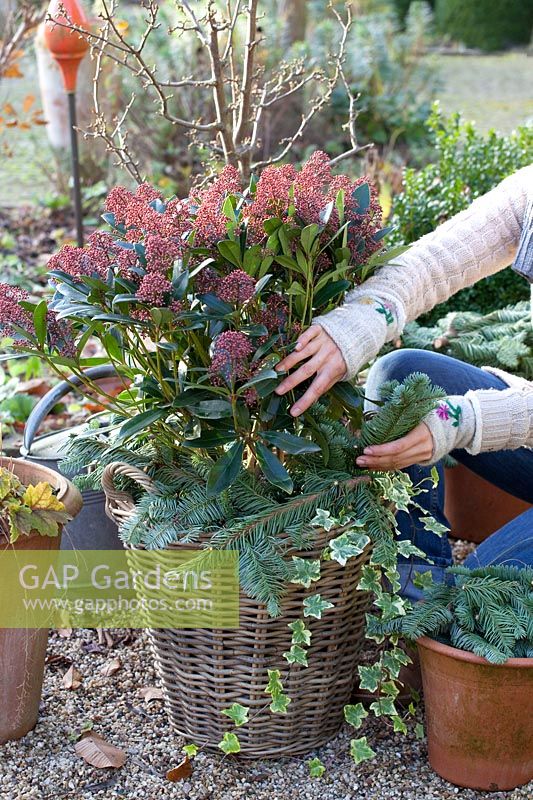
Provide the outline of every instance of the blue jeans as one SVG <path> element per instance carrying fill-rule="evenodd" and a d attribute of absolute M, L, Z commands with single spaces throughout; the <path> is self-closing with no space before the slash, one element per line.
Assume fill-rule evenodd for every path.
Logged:
<path fill-rule="evenodd" d="M 379 359 L 369 372 L 366 393 L 371 400 L 379 397 L 379 388 L 384 381 L 395 380 L 401 381 L 412 372 L 426 373 L 433 383 L 443 388 L 447 394 L 461 395 L 472 389 L 504 389 L 508 386 L 499 378 L 478 368 L 455 359 L 428 351 L 412 349 L 394 351 Z M 533 450 L 521 448 L 517 450 L 509 450 L 471 455 L 464 450 L 453 451 L 451 455 L 460 463 L 499 488 L 529 503 L 533 503 Z M 451 549 L 447 537 L 439 537 L 425 530 L 421 521 L 422 512 L 415 509 L 408 513 L 400 512 L 397 517 L 401 538 L 409 539 L 426 554 L 432 563 L 431 567 L 420 556 L 402 560 L 399 566 L 403 595 L 413 600 L 421 599 L 421 592 L 411 583 L 415 572 L 431 570 L 435 581 L 443 581 L 444 569 L 452 563 Z M 464 562 L 469 567 L 503 563 L 520 566 L 533 566 L 533 509 L 525 512 L 486 539 Z M 420 505 L 441 523 L 448 525 L 444 512 L 444 471 L 442 465 L 438 464 L 440 480 L 437 487 L 432 489 L 429 467 L 413 466 L 407 470 L 414 484 L 424 481 L 423 487 L 428 490 L 416 498 Z"/>

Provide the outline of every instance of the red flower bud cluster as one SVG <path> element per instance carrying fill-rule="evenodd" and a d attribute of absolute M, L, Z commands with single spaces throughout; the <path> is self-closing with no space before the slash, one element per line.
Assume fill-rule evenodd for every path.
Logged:
<path fill-rule="evenodd" d="M 171 282 L 163 275 L 157 272 L 153 272 L 145 275 L 142 279 L 139 287 L 136 293 L 136 297 L 143 302 L 154 307 L 162 307 L 166 305 L 166 301 L 171 290 L 172 286 Z"/>
<path fill-rule="evenodd" d="M 253 351 L 252 343 L 244 333 L 237 331 L 225 331 L 218 336 L 214 343 L 210 371 L 211 376 L 224 379 L 227 384 L 248 378 L 250 373 L 249 358 Z"/>
<path fill-rule="evenodd" d="M 239 306 L 245 303 L 253 297 L 255 290 L 255 283 L 254 279 L 242 270 L 236 269 L 220 280 L 219 284 L 215 290 L 218 298 L 225 302 Z"/>
<path fill-rule="evenodd" d="M 21 288 L 0 283 L 0 334 L 4 336 L 10 336 L 15 332 L 12 326 L 15 325 L 29 332 L 33 332 L 33 323 L 31 315 L 20 306 L 19 303 L 29 299 L 28 292 Z"/>
<path fill-rule="evenodd" d="M 162 236 L 158 234 L 151 234 L 146 237 L 145 242 L 145 255 L 147 264 L 146 268 L 150 273 L 155 271 L 164 273 L 172 266 L 175 259 L 180 255 L 182 248 L 177 242 L 170 238 Z"/>
<path fill-rule="evenodd" d="M 241 180 L 238 170 L 234 167 L 228 165 L 222 171 L 216 180 L 206 189 L 200 193 L 198 200 L 198 206 L 195 216 L 194 226 L 195 234 L 195 243 L 199 245 L 210 245 L 222 239 L 226 234 L 226 226 L 228 221 L 222 210 L 223 203 L 228 194 L 239 193 L 242 189 Z"/>

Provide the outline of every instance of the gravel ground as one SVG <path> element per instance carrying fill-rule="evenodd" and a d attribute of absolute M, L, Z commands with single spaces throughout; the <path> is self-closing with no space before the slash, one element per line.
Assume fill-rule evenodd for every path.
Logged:
<path fill-rule="evenodd" d="M 80 630 L 62 639 L 56 631 L 51 634 L 40 718 L 36 728 L 22 740 L 4 745 L 0 755 L 0 799 L 5 800 L 101 800 L 115 798 L 134 800 L 295 800 L 302 797 L 311 800 L 444 800 L 458 796 L 464 800 L 506 798 L 510 800 L 532 800 L 533 784 L 509 793 L 490 794 L 455 788 L 435 775 L 427 764 L 426 744 L 412 736 L 392 736 L 375 720 L 367 720 L 362 731 L 377 752 L 376 760 L 356 766 L 348 756 L 350 732 L 345 729 L 328 745 L 309 755 L 318 755 L 327 767 L 327 774 L 320 780 L 309 778 L 306 759 L 242 762 L 209 754 L 201 754 L 195 759 L 193 772 L 189 780 L 172 783 L 166 779 L 166 772 L 181 762 L 183 741 L 170 731 L 161 700 L 144 701 L 140 689 L 157 685 L 146 634 L 116 636 L 112 646 L 99 645 L 95 631 Z M 120 770 L 98 770 L 88 765 L 75 753 L 73 737 L 90 720 L 94 731 L 127 753 L 126 763 Z M 84 676 L 80 688 L 74 692 L 63 687 L 63 676 L 71 664 Z M 105 678 L 101 668 L 118 657 L 123 665 L 115 674 Z"/>

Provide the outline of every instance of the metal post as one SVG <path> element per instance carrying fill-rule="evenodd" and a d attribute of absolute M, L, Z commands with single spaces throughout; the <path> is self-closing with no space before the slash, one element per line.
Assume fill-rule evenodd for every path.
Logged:
<path fill-rule="evenodd" d="M 79 247 L 83 247 L 84 243 L 83 218 L 79 161 L 78 140 L 76 127 L 77 123 L 76 118 L 76 96 L 74 91 L 67 92 L 68 102 L 70 133 L 73 182 L 73 197 L 76 223 L 77 243 Z"/>

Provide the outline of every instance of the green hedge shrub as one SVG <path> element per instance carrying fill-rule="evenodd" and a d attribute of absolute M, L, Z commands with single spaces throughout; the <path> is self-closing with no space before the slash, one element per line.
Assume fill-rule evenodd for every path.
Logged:
<path fill-rule="evenodd" d="M 476 198 L 492 189 L 504 178 L 533 161 L 533 126 L 524 126 L 506 137 L 491 131 L 486 135 L 481 135 L 472 123 L 464 122 L 459 115 L 444 116 L 436 103 L 427 122 L 437 159 L 421 170 L 409 169 L 405 171 L 403 192 L 394 200 L 391 222 L 395 227 L 393 237 L 397 243 L 411 243 L 433 230 L 440 224 L 465 208 Z M 505 270 L 460 292 L 425 316 L 425 322 L 432 322 L 450 311 L 468 310 L 484 313 L 529 298 L 529 286 L 525 280 L 510 270 Z"/>
<path fill-rule="evenodd" d="M 533 25 L 533 3 L 529 0 L 436 0 L 435 9 L 435 17 L 437 28 L 440 32 L 468 46 L 490 51 L 498 50 L 517 44 L 529 44 Z"/>

